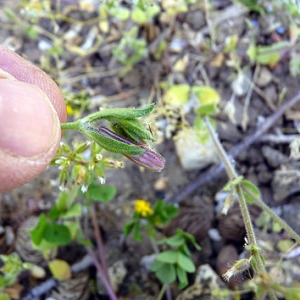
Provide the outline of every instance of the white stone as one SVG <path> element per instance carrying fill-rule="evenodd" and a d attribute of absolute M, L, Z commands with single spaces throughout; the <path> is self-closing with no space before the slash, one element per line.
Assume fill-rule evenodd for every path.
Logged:
<path fill-rule="evenodd" d="M 218 154 L 212 140 L 209 140 L 207 144 L 203 144 L 199 141 L 195 130 L 191 128 L 191 129 L 182 130 L 178 134 L 174 139 L 177 155 L 183 168 L 186 170 L 202 169 L 203 168 L 210 164 L 218 161 Z"/>

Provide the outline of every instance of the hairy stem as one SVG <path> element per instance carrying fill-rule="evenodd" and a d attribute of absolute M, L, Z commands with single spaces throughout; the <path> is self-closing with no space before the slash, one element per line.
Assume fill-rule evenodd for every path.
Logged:
<path fill-rule="evenodd" d="M 254 200 L 256 205 L 263 209 L 263 211 L 267 212 L 272 218 L 275 221 L 295 240 L 299 245 L 300 243 L 300 237 L 286 222 L 275 213 L 273 212 L 271 208 L 266 205 L 262 200 L 254 195 L 249 189 L 244 186 L 242 186 L 242 189 Z"/>
<path fill-rule="evenodd" d="M 253 225 L 251 219 L 246 200 L 242 191 L 242 184 L 237 184 L 236 187 L 236 191 L 238 195 L 238 199 L 247 235 L 249 245 L 253 246 L 252 254 L 255 259 L 258 273 L 262 274 L 266 274 L 266 270 L 262 258 L 259 253 L 256 239 Z M 216 147 L 222 161 L 224 165 L 230 180 L 233 180 L 237 178 L 237 174 L 234 168 L 230 162 L 230 160 L 218 138 L 209 121 L 208 117 L 205 117 L 205 122 L 208 129 L 211 137 Z M 274 291 L 270 290 L 269 293 L 270 299 L 274 300 L 278 298 L 275 295 Z"/>
<path fill-rule="evenodd" d="M 79 127 L 79 122 L 77 121 L 73 122 L 63 123 L 61 125 L 61 129 L 64 130 L 80 130 L 78 129 Z"/>

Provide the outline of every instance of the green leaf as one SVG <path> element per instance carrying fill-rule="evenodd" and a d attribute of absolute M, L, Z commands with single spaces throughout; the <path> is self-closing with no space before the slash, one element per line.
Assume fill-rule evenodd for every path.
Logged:
<path fill-rule="evenodd" d="M 183 236 L 181 235 L 175 235 L 173 236 L 168 238 L 164 241 L 170 246 L 176 247 L 180 246 L 185 243 L 185 240 Z"/>
<path fill-rule="evenodd" d="M 181 84 L 177 85 L 174 85 L 169 88 L 166 92 L 163 99 L 167 104 L 175 106 L 179 106 L 184 104 L 188 102 L 189 98 L 190 88 L 190 86 L 186 84 Z"/>
<path fill-rule="evenodd" d="M 36 26 L 28 25 L 24 27 L 23 28 L 24 32 L 26 33 L 29 38 L 33 39 L 37 38 L 38 34 L 38 30 Z"/>
<path fill-rule="evenodd" d="M 133 237 L 135 241 L 139 242 L 143 240 L 143 237 L 140 232 L 140 224 L 139 222 L 135 222 L 134 227 Z"/>
<path fill-rule="evenodd" d="M 174 250 L 167 250 L 157 255 L 156 260 L 167 263 L 171 264 L 175 264 L 177 262 L 178 256 L 180 253 L 178 251 Z"/>
<path fill-rule="evenodd" d="M 1 290 L 4 286 L 5 288 L 5 281 L 3 275 L 0 274 L 0 288 Z"/>
<path fill-rule="evenodd" d="M 178 215 L 179 211 L 179 209 L 172 204 L 165 204 L 165 202 L 161 200 L 158 200 L 155 204 L 153 208 L 154 211 L 153 218 L 155 218 L 155 222 L 164 224 L 168 222 L 169 220 Z"/>
<path fill-rule="evenodd" d="M 177 267 L 176 270 L 177 275 L 179 283 L 179 289 L 183 289 L 184 288 L 188 285 L 188 281 L 186 271 L 179 267 Z"/>
<path fill-rule="evenodd" d="M 195 238 L 192 234 L 190 234 L 187 232 L 180 229 L 177 229 L 176 232 L 176 234 L 181 235 L 187 240 L 198 250 L 199 250 L 202 248 L 196 243 Z"/>
<path fill-rule="evenodd" d="M 89 148 L 90 144 L 87 142 L 83 142 L 85 143 L 82 143 L 76 147 L 75 151 L 73 151 L 77 154 L 80 154 L 84 152 Z"/>
<path fill-rule="evenodd" d="M 132 13 L 132 20 L 137 23 L 139 24 L 143 24 L 147 22 L 148 21 L 147 14 L 146 12 L 140 9 L 136 8 Z"/>
<path fill-rule="evenodd" d="M 111 15 L 119 19 L 120 20 L 124 21 L 128 19 L 130 15 L 130 10 L 127 8 L 120 6 L 110 10 Z"/>
<path fill-rule="evenodd" d="M 129 236 L 133 229 L 135 225 L 135 222 L 137 221 L 133 221 L 126 223 L 124 226 L 124 233 L 125 237 Z"/>
<path fill-rule="evenodd" d="M 216 90 L 208 86 L 196 86 L 191 89 L 197 98 L 200 104 L 200 106 L 195 110 L 198 116 L 210 115 L 218 112 L 218 110 L 217 106 L 220 101 L 220 96 Z"/>
<path fill-rule="evenodd" d="M 220 101 L 220 96 L 217 91 L 213 88 L 208 86 L 194 86 L 192 89 L 193 92 L 196 96 L 201 105 L 215 104 L 216 106 Z"/>
<path fill-rule="evenodd" d="M 155 141 L 155 140 L 149 130 L 146 129 L 144 125 L 140 120 L 136 119 L 129 120 L 127 119 L 111 119 L 113 120 L 108 119 L 108 121 L 112 122 L 112 129 L 118 134 L 122 136 L 131 138 L 134 141 L 138 144 L 144 144 L 143 140 L 148 140 Z"/>
<path fill-rule="evenodd" d="M 164 263 L 160 261 L 154 260 L 150 267 L 150 270 L 154 272 L 158 271 L 159 269 L 163 267 L 165 263 Z"/>
<path fill-rule="evenodd" d="M 87 136 L 93 140 L 102 147 L 108 151 L 115 153 L 118 153 L 131 156 L 134 155 L 139 155 L 145 152 L 145 150 L 135 145 L 126 144 L 125 142 L 122 142 L 111 137 L 107 137 L 100 134 L 98 132 L 95 128 L 87 127 L 89 128 L 82 128 L 80 131 Z"/>
<path fill-rule="evenodd" d="M 256 61 L 261 64 L 266 65 L 270 65 L 274 66 L 279 60 L 280 58 L 280 53 L 278 52 L 274 52 L 276 53 L 262 53 L 257 55 L 256 57 Z"/>
<path fill-rule="evenodd" d="M 60 217 L 65 219 L 70 218 L 77 217 L 81 216 L 82 212 L 82 205 L 79 203 L 73 203 L 73 204 L 66 212 L 61 214 Z"/>
<path fill-rule="evenodd" d="M 0 300 L 11 300 L 11 298 L 6 294 L 4 292 L 0 292 Z"/>
<path fill-rule="evenodd" d="M 61 213 L 58 209 L 56 205 L 54 205 L 54 207 L 53 205 L 48 213 L 48 217 L 52 220 L 53 220 L 53 221 L 58 219 L 59 218 Z"/>
<path fill-rule="evenodd" d="M 67 280 L 71 278 L 72 274 L 71 268 L 69 264 L 66 261 L 58 259 L 53 259 L 55 260 L 50 261 L 48 265 L 51 272 L 54 278 L 60 280 Z"/>
<path fill-rule="evenodd" d="M 204 116 L 211 115 L 218 112 L 218 109 L 216 104 L 204 104 L 206 105 L 202 105 L 195 110 L 196 114 L 200 116 Z"/>
<path fill-rule="evenodd" d="M 59 185 L 65 186 L 67 183 L 69 178 L 69 174 L 68 170 L 64 168 L 65 169 L 62 169 L 59 175 Z"/>
<path fill-rule="evenodd" d="M 247 56 L 248 55 L 251 62 L 254 62 L 256 58 L 257 52 L 257 51 L 256 47 L 254 43 L 251 43 L 248 48 L 247 52 Z"/>
<path fill-rule="evenodd" d="M 195 267 L 193 262 L 190 257 L 187 256 L 182 253 L 179 252 L 177 262 L 180 267 L 187 272 L 191 273 L 195 272 Z"/>
<path fill-rule="evenodd" d="M 89 116 L 84 119 L 85 120 L 89 122 L 96 122 L 102 119 L 110 118 L 129 119 L 133 119 L 143 117 L 147 115 L 154 109 L 155 105 L 156 104 L 151 104 L 141 108 L 136 108 L 138 109 L 132 108 L 116 108 L 101 110 L 98 112 Z"/>
<path fill-rule="evenodd" d="M 32 241 L 35 245 L 39 245 L 42 241 L 44 237 L 44 235 L 47 225 L 47 219 L 45 214 L 43 212 L 39 217 L 38 223 L 37 224 L 34 228 L 30 230 L 30 236 L 32 240 Z"/>
<path fill-rule="evenodd" d="M 116 188 L 113 186 L 109 186 L 92 184 L 91 185 L 90 184 L 86 193 L 86 197 L 93 201 L 102 202 L 106 203 L 113 199 L 116 193 Z"/>
<path fill-rule="evenodd" d="M 156 265 L 155 268 L 156 269 L 155 273 L 159 280 L 164 283 L 167 284 L 174 282 L 176 279 L 176 271 L 174 265 L 165 263 L 163 263 L 159 269 Z M 152 265 L 156 262 L 154 260 L 154 262 Z"/>
<path fill-rule="evenodd" d="M 289 288 L 285 288 L 285 299 L 288 300 L 300 300 L 300 288 L 298 287 L 287 287 Z"/>
<path fill-rule="evenodd" d="M 147 7 L 147 9 L 139 7 L 135 7 L 132 13 L 132 20 L 137 23 L 140 24 L 144 24 L 160 12 L 160 7 L 157 5 L 153 4 L 152 6 Z"/>
<path fill-rule="evenodd" d="M 57 207 L 58 211 L 63 212 L 67 210 L 69 206 L 73 199 L 70 193 L 66 191 L 62 191 L 59 195 L 59 196 L 55 205 Z"/>
<path fill-rule="evenodd" d="M 59 245 L 64 245 L 68 244 L 71 240 L 71 235 L 69 229 L 65 225 L 52 223 L 47 223 L 44 233 L 44 238 L 47 242 Z"/>
<path fill-rule="evenodd" d="M 252 183 L 250 181 L 246 180 L 242 180 L 242 185 L 248 189 L 256 198 L 260 198 L 261 196 L 259 189 Z M 242 190 L 244 196 L 247 202 L 247 203 L 252 204 L 256 203 L 256 202 L 246 191 Z"/>
<path fill-rule="evenodd" d="M 263 5 L 259 3 L 258 4 L 256 0 L 239 0 L 238 2 L 245 5 L 246 6 L 252 11 L 257 12 L 262 15 L 265 15 L 265 9 Z"/>

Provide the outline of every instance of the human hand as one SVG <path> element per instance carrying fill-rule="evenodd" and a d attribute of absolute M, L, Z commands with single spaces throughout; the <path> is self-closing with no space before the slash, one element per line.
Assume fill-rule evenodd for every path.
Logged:
<path fill-rule="evenodd" d="M 55 155 L 60 143 L 61 134 L 60 123 L 66 122 L 66 112 L 64 99 L 58 87 L 52 79 L 45 73 L 15 53 L 0 45 L 0 192 L 6 191 L 12 189 L 29 181 L 41 173 L 47 166 Z"/>

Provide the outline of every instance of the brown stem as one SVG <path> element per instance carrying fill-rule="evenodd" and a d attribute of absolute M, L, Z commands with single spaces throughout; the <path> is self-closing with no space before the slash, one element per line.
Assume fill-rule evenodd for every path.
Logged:
<path fill-rule="evenodd" d="M 96 241 L 99 258 L 103 269 L 103 273 L 105 276 L 108 282 L 110 282 L 109 276 L 108 273 L 108 267 L 107 262 L 105 256 L 104 247 L 100 230 L 98 225 L 95 208 L 95 205 L 91 205 L 89 210 L 95 234 Z"/>

